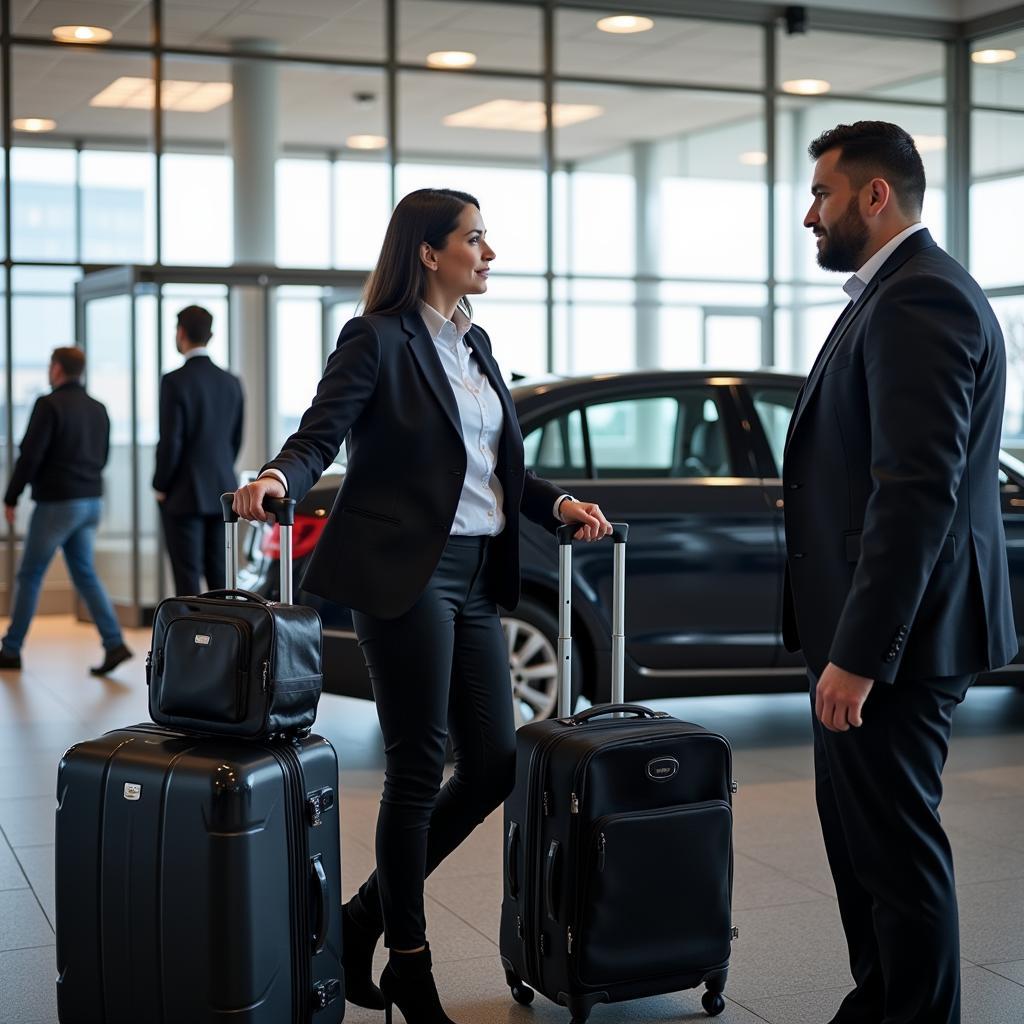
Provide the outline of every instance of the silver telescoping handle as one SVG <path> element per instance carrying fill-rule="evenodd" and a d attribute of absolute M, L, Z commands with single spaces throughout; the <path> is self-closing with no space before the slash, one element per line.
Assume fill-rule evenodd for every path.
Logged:
<path fill-rule="evenodd" d="M 296 501 L 290 498 L 278 498 L 267 496 L 263 499 L 263 509 L 274 515 L 280 527 L 280 602 L 286 604 L 293 604 L 293 558 L 292 535 Z M 226 588 L 237 588 L 239 565 L 238 542 L 238 516 L 232 508 L 234 492 L 226 492 L 220 497 L 225 525 L 226 561 Z"/>
<path fill-rule="evenodd" d="M 558 718 L 571 716 L 572 660 L 571 609 L 572 575 L 572 542 L 579 523 L 562 525 L 557 531 L 559 547 L 559 609 L 558 660 Z M 611 643 L 612 661 L 611 702 L 618 705 L 624 702 L 625 632 L 625 552 L 628 535 L 628 525 L 624 523 L 612 523 L 613 559 L 613 598 Z"/>

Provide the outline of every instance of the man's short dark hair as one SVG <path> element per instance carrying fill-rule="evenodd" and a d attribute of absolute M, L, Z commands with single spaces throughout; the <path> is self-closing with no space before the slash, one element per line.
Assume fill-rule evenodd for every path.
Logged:
<path fill-rule="evenodd" d="M 54 349 L 51 358 L 51 362 L 56 363 L 67 377 L 73 379 L 80 378 L 84 371 L 86 360 L 84 351 L 77 347 L 59 347 Z"/>
<path fill-rule="evenodd" d="M 920 216 L 926 186 L 924 166 L 912 136 L 897 124 L 881 121 L 859 121 L 850 125 L 841 124 L 822 133 L 808 147 L 809 156 L 816 160 L 825 153 L 837 148 L 841 151 L 836 167 L 850 178 L 857 188 L 874 176 L 885 178 L 894 190 L 900 207 L 906 215 Z"/>
<path fill-rule="evenodd" d="M 191 305 L 182 309 L 177 315 L 177 324 L 184 332 L 189 341 L 194 345 L 207 345 L 212 335 L 212 326 L 213 318 L 211 313 L 203 307 L 196 305 Z"/>

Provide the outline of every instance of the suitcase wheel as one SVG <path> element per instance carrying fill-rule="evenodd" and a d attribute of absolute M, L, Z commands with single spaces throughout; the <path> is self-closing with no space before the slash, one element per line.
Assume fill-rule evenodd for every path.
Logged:
<path fill-rule="evenodd" d="M 513 999 L 518 1003 L 525 1006 L 531 1004 L 535 995 L 534 990 L 527 985 L 523 981 L 517 974 L 510 970 L 506 969 L 506 979 L 509 986 Z"/>
<path fill-rule="evenodd" d="M 702 1005 L 706 1013 L 710 1016 L 716 1016 L 722 1013 L 725 1008 L 725 998 L 719 993 L 707 991 L 702 996 Z"/>

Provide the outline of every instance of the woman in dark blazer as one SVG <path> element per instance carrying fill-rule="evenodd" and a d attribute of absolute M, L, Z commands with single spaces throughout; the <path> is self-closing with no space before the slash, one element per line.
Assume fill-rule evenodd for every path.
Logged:
<path fill-rule="evenodd" d="M 254 482 L 236 492 L 235 509 L 245 519 L 266 520 L 261 501 L 265 495 L 303 497 L 347 441 L 348 467 L 335 506 L 303 581 L 303 588 L 349 607 L 371 679 L 385 745 L 386 769 L 376 837 L 377 868 L 343 910 L 346 985 L 349 1001 L 372 1008 L 399 1006 L 408 1024 L 448 1023 L 434 985 L 424 919 L 423 880 L 509 794 L 514 782 L 515 738 L 507 651 L 497 606 L 514 607 L 519 597 L 519 514 L 554 530 L 562 521 L 581 524 L 576 537 L 592 541 L 612 531 L 597 505 L 578 501 L 525 469 L 523 444 L 514 406 L 494 360 L 488 335 L 471 321 L 470 295 L 484 293 L 493 256 L 476 199 L 462 192 L 425 189 L 407 195 L 395 209 L 364 297 L 364 314 L 345 324 L 312 402 L 297 430 Z M 391 953 L 378 990 L 370 977 L 372 953 L 382 932 Z M 453 776 L 441 787 L 449 731 L 456 761 Z"/>

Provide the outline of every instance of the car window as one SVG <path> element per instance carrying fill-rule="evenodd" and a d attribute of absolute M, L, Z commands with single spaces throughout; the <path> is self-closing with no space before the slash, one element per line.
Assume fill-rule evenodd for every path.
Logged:
<path fill-rule="evenodd" d="M 795 388 L 771 387 L 751 387 L 752 399 L 776 464 L 776 470 L 780 475 L 786 438 L 798 392 Z"/>
<path fill-rule="evenodd" d="M 697 388 L 673 396 L 637 397 L 589 405 L 585 411 L 594 473 L 597 478 L 731 476 L 733 471 L 719 408 L 709 389 Z"/>
<path fill-rule="evenodd" d="M 524 440 L 525 462 L 527 468 L 533 469 L 539 476 L 560 479 L 578 479 L 586 476 L 586 463 L 581 412 L 577 409 L 550 420 L 529 432 Z"/>

